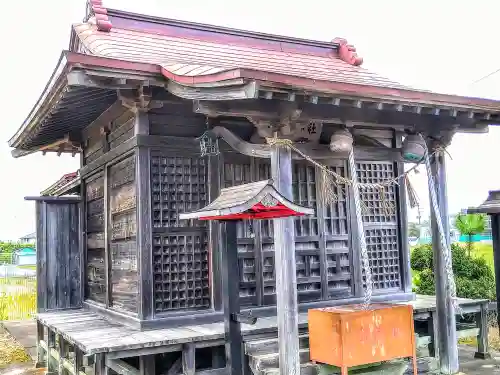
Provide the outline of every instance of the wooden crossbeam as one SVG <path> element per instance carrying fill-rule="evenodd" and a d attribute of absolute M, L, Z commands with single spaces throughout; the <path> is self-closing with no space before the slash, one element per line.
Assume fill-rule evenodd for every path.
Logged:
<path fill-rule="evenodd" d="M 284 112 L 295 109 L 300 111 L 299 121 L 312 121 L 334 123 L 344 123 L 345 121 L 364 122 L 382 125 L 397 126 L 420 131 L 427 130 L 448 130 L 458 126 L 462 129 L 484 128 L 485 114 L 447 110 L 440 110 L 435 108 L 431 111 L 425 111 L 420 107 L 417 111 L 412 106 L 408 107 L 402 104 L 380 105 L 375 105 L 358 100 L 351 100 L 350 105 L 343 105 L 341 100 L 333 102 L 329 104 L 321 103 L 315 100 L 303 102 L 269 99 L 271 100 L 250 100 L 234 102 L 194 100 L 193 112 L 212 117 L 224 116 L 248 118 L 275 121 L 279 121 L 283 116 Z M 500 123 L 489 115 L 489 123 Z"/>
<path fill-rule="evenodd" d="M 105 365 L 109 368 L 121 375 L 141 375 L 139 370 L 123 361 L 118 359 L 112 359 L 106 358 Z"/>

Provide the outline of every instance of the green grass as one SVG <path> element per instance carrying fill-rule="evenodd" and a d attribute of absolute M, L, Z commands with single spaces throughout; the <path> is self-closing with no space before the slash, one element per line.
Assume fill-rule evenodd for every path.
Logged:
<path fill-rule="evenodd" d="M 489 266 L 494 271 L 493 251 L 493 247 L 492 244 L 482 243 L 476 243 L 478 244 L 474 244 L 474 249 L 473 247 L 472 256 L 480 258 L 484 258 Z"/>
<path fill-rule="evenodd" d="M 5 320 L 17 320 L 30 319 L 36 312 L 36 282 L 35 278 L 7 277 L 0 277 L 0 321 Z"/>

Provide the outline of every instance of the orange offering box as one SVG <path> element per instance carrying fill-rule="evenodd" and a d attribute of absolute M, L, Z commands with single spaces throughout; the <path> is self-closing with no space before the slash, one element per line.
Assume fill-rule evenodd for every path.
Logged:
<path fill-rule="evenodd" d="M 341 306 L 308 310 L 309 339 L 310 343 L 310 359 L 317 362 L 340 367 L 343 375 L 347 374 L 347 368 L 401 358 L 413 357 L 414 374 L 417 374 L 416 363 L 416 353 L 413 314 L 413 307 L 408 305 L 390 304 L 357 305 Z"/>

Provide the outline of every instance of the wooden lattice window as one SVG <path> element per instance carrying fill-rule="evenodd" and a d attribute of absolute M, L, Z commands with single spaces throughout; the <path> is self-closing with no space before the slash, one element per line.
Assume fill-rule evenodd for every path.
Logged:
<path fill-rule="evenodd" d="M 362 189 L 360 192 L 361 200 L 365 203 L 366 209 L 363 213 L 363 220 L 366 224 L 373 223 L 396 223 L 397 221 L 395 209 L 389 216 L 383 206 L 383 201 L 380 196 L 380 193 L 376 190 L 372 190 Z M 384 162 L 368 162 L 364 163 L 358 163 L 357 167 L 359 182 L 364 183 L 378 183 L 395 177 L 395 167 L 394 163 Z M 396 193 L 394 185 L 393 185 L 385 189 L 385 198 L 389 204 L 396 206 Z"/>
<path fill-rule="evenodd" d="M 349 244 L 349 232 L 348 203 L 346 186 L 332 187 L 338 199 L 330 204 L 326 204 L 324 233 L 325 231 L 327 274 L 327 288 L 329 296 L 338 296 L 344 294 L 350 294 L 352 289 L 352 283 L 351 264 Z M 341 166 L 331 167 L 333 171 L 342 176 L 346 177 L 346 169 L 343 162 Z"/>
<path fill-rule="evenodd" d="M 205 158 L 177 157 L 170 157 L 159 155 L 152 155 L 151 162 L 151 173 L 152 179 L 151 183 L 152 195 L 153 227 L 159 228 L 183 227 L 197 225 L 205 226 L 205 222 L 197 220 L 190 222 L 179 220 L 179 214 L 183 212 L 193 211 L 205 206 L 207 197 L 207 183 L 206 179 L 207 167 Z"/>
<path fill-rule="evenodd" d="M 256 246 L 254 236 L 254 224 L 252 220 L 242 220 L 237 223 L 237 239 L 240 282 L 240 303 L 242 306 L 253 305 L 257 302 L 256 265 L 257 260 L 255 252 Z M 250 159 L 235 155 L 235 156 L 227 159 L 232 162 L 225 162 L 223 166 L 223 187 L 229 187 L 252 182 L 252 168 Z M 236 165 L 234 161 L 240 159 L 242 161 Z"/>
<path fill-rule="evenodd" d="M 373 279 L 373 285 L 375 289 L 385 289 L 400 288 L 400 263 L 398 243 L 398 233 L 397 228 L 381 228 L 366 230 L 366 239 Z"/>
<path fill-rule="evenodd" d="M 207 164 L 206 159 L 195 157 L 184 157 L 167 155 L 163 152 L 153 152 L 151 159 L 152 216 L 153 224 L 153 264 L 155 309 L 156 313 L 167 312 L 172 310 L 209 308 L 211 303 L 210 290 L 208 235 L 205 222 L 197 220 L 179 220 L 179 213 L 191 211 L 204 207 L 207 203 Z"/>
<path fill-rule="evenodd" d="M 293 198 L 294 202 L 306 207 L 314 208 L 314 215 L 295 218 L 295 244 L 298 297 L 300 301 L 320 300 L 322 295 L 321 274 L 321 260 L 320 239 L 318 225 L 318 212 L 315 167 L 309 164 L 295 162 L 293 166 L 292 182 Z"/>
<path fill-rule="evenodd" d="M 106 293 L 107 291 L 105 273 L 105 251 L 104 220 L 104 179 L 102 175 L 95 178 L 87 180 L 85 184 L 86 208 L 86 243 L 87 247 L 86 262 L 86 272 L 85 297 L 89 299 L 102 304 L 106 303 Z"/>
<path fill-rule="evenodd" d="M 375 191 L 362 191 L 361 196 L 366 208 L 363 217 L 364 226 L 370 265 L 372 269 L 373 281 L 374 288 L 378 290 L 397 289 L 401 289 L 400 251 L 397 212 L 398 205 L 395 187 L 391 186 L 385 191 L 385 197 L 381 198 L 379 193 Z M 361 183 L 377 183 L 395 177 L 396 171 L 395 164 L 388 162 L 362 162 L 357 164 L 358 177 Z M 389 212 L 383 209 L 383 198 L 392 208 Z"/>
<path fill-rule="evenodd" d="M 179 309 L 196 308 L 210 308 L 209 263 L 207 248 L 207 235 L 204 230 L 196 234 L 160 235 L 154 235 L 153 240 L 154 274 L 155 292 L 155 311 L 160 312 Z"/>
<path fill-rule="evenodd" d="M 134 155 L 108 168 L 109 202 L 110 210 L 109 215 L 110 237 L 109 241 L 111 268 L 110 278 L 111 286 L 111 305 L 116 308 L 132 312 L 137 312 L 138 284 L 138 263 L 136 235 L 137 231 L 136 222 L 136 214 L 135 155 Z"/>
<path fill-rule="evenodd" d="M 338 192 L 339 202 L 334 203 L 329 207 L 325 207 L 318 183 L 319 173 L 314 166 L 304 162 L 293 162 L 292 186 L 294 202 L 315 209 L 315 215 L 295 218 L 295 240 L 298 298 L 302 302 L 344 297 L 351 294 L 351 272 L 347 210 L 347 203 L 344 191 Z M 241 223 L 238 232 L 238 243 L 240 262 L 240 294 L 243 305 L 271 305 L 276 303 L 274 234 L 272 220 L 258 220 L 253 222 L 247 221 Z M 264 160 L 235 159 L 232 155 L 224 165 L 223 186 L 229 186 L 271 178 L 270 163 Z M 335 167 L 338 174 L 345 175 L 345 169 L 342 162 L 342 167 Z"/>

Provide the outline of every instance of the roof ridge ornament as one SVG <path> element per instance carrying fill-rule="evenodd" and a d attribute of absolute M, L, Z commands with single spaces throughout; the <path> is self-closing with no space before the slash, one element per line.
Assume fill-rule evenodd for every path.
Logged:
<path fill-rule="evenodd" d="M 331 41 L 338 44 L 338 54 L 340 59 L 349 64 L 355 66 L 360 66 L 363 62 L 363 58 L 359 56 L 356 52 L 356 48 L 352 45 L 348 43 L 346 39 L 337 37 Z"/>
<path fill-rule="evenodd" d="M 102 0 L 87 0 L 87 12 L 86 19 L 89 20 L 92 16 L 95 20 L 95 23 L 99 31 L 108 32 L 112 30 L 112 25 L 110 21 L 107 13 L 107 9 L 102 5 Z"/>

